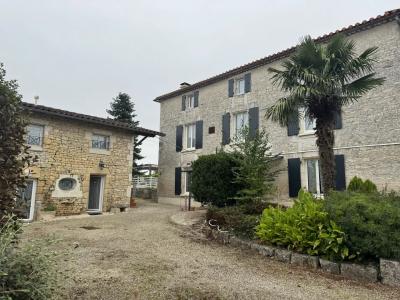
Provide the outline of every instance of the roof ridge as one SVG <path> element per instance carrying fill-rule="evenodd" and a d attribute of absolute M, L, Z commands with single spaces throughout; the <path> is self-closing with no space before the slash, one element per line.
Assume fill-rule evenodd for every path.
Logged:
<path fill-rule="evenodd" d="M 282 58 L 286 57 L 290 54 L 293 53 L 297 46 L 296 45 L 277 52 L 242 65 L 228 70 L 217 75 L 212 76 L 197 82 L 187 87 L 178 89 L 168 93 L 156 97 L 153 101 L 159 102 L 190 91 L 216 82 L 244 72 L 258 67 Z M 319 36 L 313 39 L 316 42 L 323 42 L 329 39 L 335 34 L 342 33 L 349 35 L 371 28 L 390 21 L 400 14 L 400 8 L 395 10 L 386 11 L 383 15 L 379 15 L 375 17 L 371 17 L 370 19 L 361 21 L 338 30 Z"/>
<path fill-rule="evenodd" d="M 123 129 L 129 130 L 142 135 L 153 136 L 157 135 L 164 136 L 164 134 L 153 130 L 148 129 L 138 126 L 134 126 L 133 124 L 120 121 L 109 118 L 107 118 L 78 113 L 66 110 L 51 107 L 42 105 L 25 102 L 22 102 L 22 106 L 33 112 L 42 113 L 46 114 L 46 113 L 57 116 L 63 116 L 82 121 L 107 126 Z"/>

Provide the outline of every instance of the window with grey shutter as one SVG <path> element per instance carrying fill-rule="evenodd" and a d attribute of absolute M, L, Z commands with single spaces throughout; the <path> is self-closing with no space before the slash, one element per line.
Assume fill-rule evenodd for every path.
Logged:
<path fill-rule="evenodd" d="M 290 116 L 289 115 L 287 127 L 287 132 L 288 136 L 294 136 L 299 134 L 299 123 L 298 116 L 294 114 Z"/>
<path fill-rule="evenodd" d="M 186 97 L 184 94 L 182 97 L 182 111 L 185 111 L 186 107 Z"/>
<path fill-rule="evenodd" d="M 194 107 L 198 107 L 199 103 L 199 91 L 195 91 L 194 94 Z"/>
<path fill-rule="evenodd" d="M 176 127 L 176 152 L 181 152 L 183 148 L 183 127 L 184 126 L 180 125 Z"/>
<path fill-rule="evenodd" d="M 335 113 L 335 129 L 341 129 L 342 127 L 342 114 L 340 110 L 339 112 Z"/>
<path fill-rule="evenodd" d="M 335 182 L 336 190 L 345 190 L 346 188 L 345 166 L 345 164 L 344 155 L 335 155 L 335 167 L 336 175 Z"/>
<path fill-rule="evenodd" d="M 201 119 L 200 121 L 196 121 L 196 132 L 195 136 L 196 136 L 195 144 L 195 148 L 197 149 L 201 149 L 203 146 L 203 122 Z"/>
<path fill-rule="evenodd" d="M 175 195 L 181 195 L 181 169 L 182 168 L 179 167 L 175 168 Z"/>
<path fill-rule="evenodd" d="M 247 73 L 244 75 L 245 85 L 245 93 L 247 93 L 251 91 L 251 73 Z"/>
<path fill-rule="evenodd" d="M 230 79 L 229 81 L 228 79 L 228 97 L 233 97 L 234 93 L 234 79 Z"/>
<path fill-rule="evenodd" d="M 229 144 L 230 142 L 230 115 L 231 114 L 227 113 L 222 116 L 222 144 L 225 145 Z"/>
<path fill-rule="evenodd" d="M 257 107 L 252 107 L 254 108 L 250 108 L 248 114 L 249 112 L 249 130 L 250 136 L 255 137 L 256 133 L 259 128 L 259 108 Z"/>
<path fill-rule="evenodd" d="M 288 173 L 289 193 L 289 197 L 297 197 L 299 191 L 301 187 L 301 178 L 300 165 L 301 163 L 299 158 L 291 158 L 293 159 L 288 159 Z"/>

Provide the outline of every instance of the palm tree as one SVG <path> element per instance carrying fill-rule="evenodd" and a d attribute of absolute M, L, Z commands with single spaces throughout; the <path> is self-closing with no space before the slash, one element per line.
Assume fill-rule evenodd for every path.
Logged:
<path fill-rule="evenodd" d="M 292 117 L 298 119 L 305 116 L 316 121 L 315 134 L 317 138 L 316 143 L 318 147 L 323 186 L 324 191 L 327 192 L 335 187 L 335 164 L 333 148 L 334 144 L 334 135 L 335 115 L 341 112 L 342 107 L 357 100 L 368 91 L 384 83 L 384 78 L 377 78 L 373 70 L 373 65 L 376 61 L 375 56 L 378 47 L 369 48 L 357 56 L 355 52 L 355 43 L 341 35 L 336 35 L 325 45 L 314 42 L 309 36 L 304 39 L 297 48 L 295 53 L 287 60 L 282 63 L 283 70 L 268 68 L 272 74 L 273 85 L 279 86 L 286 96 L 281 98 L 272 106 L 267 109 L 266 118 L 279 123 L 284 127 Z"/>

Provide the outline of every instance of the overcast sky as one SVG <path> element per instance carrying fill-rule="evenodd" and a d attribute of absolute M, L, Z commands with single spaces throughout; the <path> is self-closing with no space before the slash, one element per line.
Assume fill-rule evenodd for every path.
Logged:
<path fill-rule="evenodd" d="M 127 92 L 134 100 L 141 127 L 159 130 L 159 105 L 152 101 L 155 97 L 178 88 L 180 82 L 193 83 L 297 44 L 300 37 L 308 34 L 315 37 L 400 7 L 399 0 L 345 0 L 326 1 L 308 0 L 258 0 L 180 0 L 141 1 L 127 0 L 54 0 L 40 1 L 0 0 L 0 38 L 0 62 L 4 63 L 10 79 L 18 79 L 24 101 L 32 102 L 35 95 L 40 95 L 39 104 L 104 117 L 110 102 L 119 92 Z M 158 139 L 148 139 L 143 145 L 144 162 L 158 163 Z"/>

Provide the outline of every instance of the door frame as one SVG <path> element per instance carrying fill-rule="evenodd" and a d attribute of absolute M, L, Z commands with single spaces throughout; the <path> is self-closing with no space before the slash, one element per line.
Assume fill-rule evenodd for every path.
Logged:
<path fill-rule="evenodd" d="M 32 181 L 32 190 L 30 208 L 29 213 L 29 217 L 25 219 L 21 219 L 22 222 L 32 222 L 34 218 L 35 209 L 36 197 L 37 184 L 37 180 L 38 179 L 30 178 L 25 181 Z"/>
<path fill-rule="evenodd" d="M 89 181 L 89 192 L 87 202 L 87 213 L 102 213 L 103 209 L 103 199 L 104 195 L 105 179 L 106 175 L 90 174 Z M 100 177 L 100 184 L 99 203 L 99 208 L 97 209 L 89 209 L 90 190 L 90 180 L 92 176 L 95 177 Z"/>

